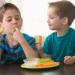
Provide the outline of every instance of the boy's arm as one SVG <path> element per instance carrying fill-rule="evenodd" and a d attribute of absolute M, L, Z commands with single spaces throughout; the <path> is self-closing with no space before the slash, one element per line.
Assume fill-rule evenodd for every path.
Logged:
<path fill-rule="evenodd" d="M 2 56 L 4 51 L 2 47 L 2 41 L 0 36 L 0 65 L 5 63 L 4 62 L 3 60 L 5 59 L 2 59 Z"/>
<path fill-rule="evenodd" d="M 64 63 L 68 65 L 73 64 L 75 64 L 75 40 L 73 45 L 74 51 L 74 56 L 65 56 L 64 59 Z"/>
<path fill-rule="evenodd" d="M 75 65 L 75 56 L 73 56 L 74 62 Z"/>
<path fill-rule="evenodd" d="M 26 56 L 28 59 L 33 58 L 37 58 L 38 56 L 37 52 L 35 52 L 33 48 L 29 45 L 25 39 L 22 39 L 22 41 L 20 43 L 23 49 L 25 54 L 26 54 Z"/>
<path fill-rule="evenodd" d="M 44 53 L 42 52 L 43 53 L 39 53 L 39 57 L 42 58 L 52 58 L 52 56 Z"/>
<path fill-rule="evenodd" d="M 0 62 L 1 60 L 2 51 L 1 48 L 1 42 L 0 44 Z"/>
<path fill-rule="evenodd" d="M 15 27 L 16 30 L 13 35 L 13 39 L 20 43 L 20 44 L 22 47 L 27 58 L 27 59 L 36 58 L 38 57 L 37 51 L 36 53 L 34 50 L 28 43 L 21 32 L 16 28 Z"/>
<path fill-rule="evenodd" d="M 43 54 L 42 45 L 38 43 L 36 43 L 36 45 L 38 52 L 40 58 L 52 58 L 51 55 L 46 55 L 48 54 L 44 53 Z"/>
<path fill-rule="evenodd" d="M 71 65 L 71 64 L 75 64 L 75 56 L 65 56 L 64 60 L 64 64 Z"/>

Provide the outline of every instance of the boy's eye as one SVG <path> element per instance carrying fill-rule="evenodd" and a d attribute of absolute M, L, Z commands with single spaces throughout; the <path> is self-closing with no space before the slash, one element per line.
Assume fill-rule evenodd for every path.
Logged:
<path fill-rule="evenodd" d="M 10 22 L 12 20 L 10 19 L 6 21 Z"/>
<path fill-rule="evenodd" d="M 55 19 L 53 17 L 49 17 L 51 19 Z"/>
<path fill-rule="evenodd" d="M 20 20 L 20 18 L 15 18 L 16 20 Z"/>
<path fill-rule="evenodd" d="M 55 18 L 52 16 L 48 16 L 48 18 L 53 19 Z"/>
<path fill-rule="evenodd" d="M 48 17 L 48 19 L 55 19 L 52 17 Z"/>

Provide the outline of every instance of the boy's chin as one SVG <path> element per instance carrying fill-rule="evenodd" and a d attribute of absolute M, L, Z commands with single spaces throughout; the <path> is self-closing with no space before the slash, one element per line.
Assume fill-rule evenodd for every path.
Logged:
<path fill-rule="evenodd" d="M 14 34 L 15 31 L 11 31 L 13 32 L 10 32 L 10 34 Z"/>
<path fill-rule="evenodd" d="M 51 30 L 57 30 L 54 28 L 48 28 Z"/>

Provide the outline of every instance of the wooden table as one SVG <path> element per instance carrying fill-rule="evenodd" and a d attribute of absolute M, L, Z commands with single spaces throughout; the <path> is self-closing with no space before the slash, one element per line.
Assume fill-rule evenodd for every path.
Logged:
<path fill-rule="evenodd" d="M 4 65 L 0 66 L 0 75 L 75 75 L 75 65 L 68 66 L 61 64 L 59 67 L 46 69 L 41 70 L 43 69 L 39 70 L 30 70 L 21 68 L 21 66 L 16 64 L 11 64 L 13 65 Z"/>

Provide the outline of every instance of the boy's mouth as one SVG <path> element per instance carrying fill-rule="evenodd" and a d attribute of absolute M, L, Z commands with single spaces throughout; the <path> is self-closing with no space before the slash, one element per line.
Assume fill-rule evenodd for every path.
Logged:
<path fill-rule="evenodd" d="M 53 26 L 50 24 L 48 24 L 48 26 Z"/>

